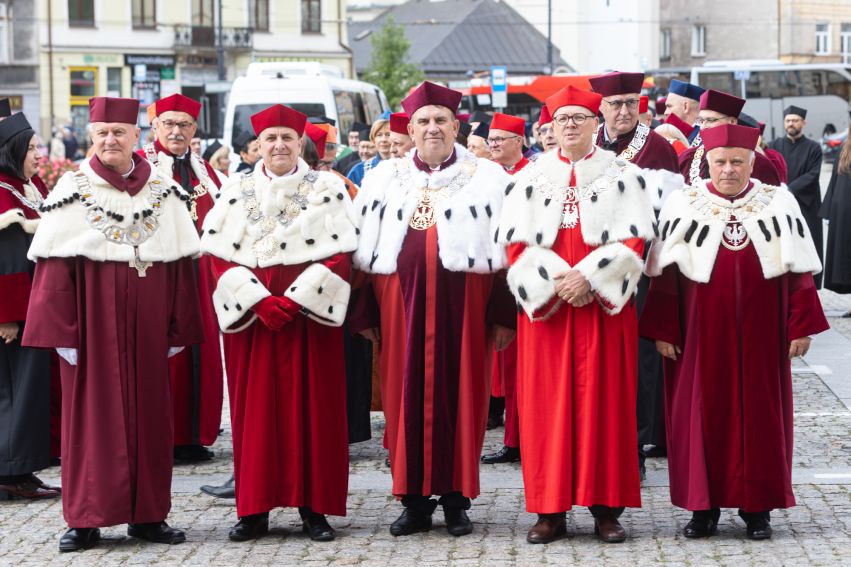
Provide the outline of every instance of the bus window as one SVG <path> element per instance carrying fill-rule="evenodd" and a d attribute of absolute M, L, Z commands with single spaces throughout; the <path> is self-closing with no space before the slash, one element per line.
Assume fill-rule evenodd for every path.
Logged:
<path fill-rule="evenodd" d="M 835 71 L 826 71 L 826 82 L 827 94 L 837 96 L 846 101 L 851 101 L 851 80 L 847 77 L 840 73 Z"/>
<path fill-rule="evenodd" d="M 363 99 L 365 103 L 367 113 L 369 118 L 368 122 L 372 122 L 378 118 L 383 112 L 381 103 L 375 92 L 363 92 Z"/>
<path fill-rule="evenodd" d="M 729 93 L 738 95 L 740 90 L 738 87 L 738 80 L 734 85 L 734 77 L 732 72 L 701 72 L 699 75 L 699 85 L 705 89 L 713 89 Z"/>
<path fill-rule="evenodd" d="M 824 94 L 823 89 L 822 70 L 798 70 L 790 72 L 797 74 L 797 96 L 816 96 Z"/>
<path fill-rule="evenodd" d="M 344 91 L 334 90 L 335 105 L 337 110 L 337 128 L 340 135 L 345 136 L 348 132 L 355 121 L 355 113 L 350 93 Z"/>
<path fill-rule="evenodd" d="M 746 98 L 781 98 L 795 96 L 797 95 L 797 89 L 794 82 L 794 76 L 790 76 L 792 72 L 782 71 L 760 71 L 756 72 L 751 72 L 750 76 L 746 82 Z"/>

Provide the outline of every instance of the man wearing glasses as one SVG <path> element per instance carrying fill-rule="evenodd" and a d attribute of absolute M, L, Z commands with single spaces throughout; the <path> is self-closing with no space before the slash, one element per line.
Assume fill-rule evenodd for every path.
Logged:
<path fill-rule="evenodd" d="M 597 131 L 595 141 L 598 146 L 616 153 L 622 158 L 644 169 L 662 169 L 674 172 L 678 172 L 676 152 L 667 141 L 644 124 L 639 124 L 639 113 L 640 95 L 644 79 L 644 73 L 613 72 L 590 79 L 592 89 L 603 97 L 600 110 L 605 122 Z"/>
<path fill-rule="evenodd" d="M 212 301 L 212 292 L 215 287 L 208 257 L 202 257 L 197 263 L 197 276 L 201 299 L 201 314 L 204 325 L 204 343 L 184 350 L 169 359 L 174 419 L 174 458 L 183 461 L 196 462 L 210 460 L 214 454 L 208 447 L 214 444 L 220 427 L 223 398 L 223 365 L 219 345 L 219 333 Z M 199 233 L 207 213 L 213 206 L 221 184 L 218 175 L 202 157 L 190 151 L 190 143 L 197 131 L 197 120 L 202 104 L 179 93 L 156 101 L 157 127 L 157 139 L 136 152 L 160 170 L 164 176 L 174 179 L 191 197 L 191 213 Z"/>
<path fill-rule="evenodd" d="M 713 89 L 709 89 L 700 96 L 700 108 L 696 124 L 703 131 L 725 124 L 737 124 L 739 116 L 745 104 L 745 100 L 727 93 Z M 709 179 L 709 170 L 705 154 L 705 149 L 702 144 L 688 149 L 679 156 L 679 169 L 689 185 L 694 185 L 699 179 Z M 781 185 L 781 180 L 779 174 L 771 161 L 760 152 L 756 152 L 751 176 L 768 185 Z"/>
<path fill-rule="evenodd" d="M 595 520 L 595 532 L 604 542 L 623 542 L 627 534 L 618 519 L 625 507 L 640 507 L 635 406 L 638 337 L 636 309 L 632 298 L 641 275 L 644 241 L 653 238 L 654 214 L 647 194 L 656 190 L 637 167 L 594 144 L 601 95 L 569 86 L 547 99 L 560 148 L 546 153 L 516 176 L 508 187 L 496 239 L 508 247 L 508 285 L 526 316 L 518 316 L 518 367 L 517 386 L 524 483 L 527 510 L 538 515 L 537 523 L 527 532 L 528 543 L 547 543 L 566 534 L 566 511 L 575 506 L 588 506 Z"/>

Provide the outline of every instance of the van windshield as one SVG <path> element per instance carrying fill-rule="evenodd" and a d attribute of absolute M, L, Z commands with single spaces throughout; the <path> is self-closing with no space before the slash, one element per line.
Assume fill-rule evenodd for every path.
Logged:
<path fill-rule="evenodd" d="M 246 132 L 254 133 L 250 120 L 251 116 L 273 105 L 269 103 L 261 103 L 259 104 L 253 104 L 239 105 L 235 107 L 234 112 L 232 132 L 231 140 L 238 140 L 241 135 Z M 324 104 L 320 103 L 291 103 L 286 105 L 305 114 L 309 117 L 318 117 L 327 115 Z"/>

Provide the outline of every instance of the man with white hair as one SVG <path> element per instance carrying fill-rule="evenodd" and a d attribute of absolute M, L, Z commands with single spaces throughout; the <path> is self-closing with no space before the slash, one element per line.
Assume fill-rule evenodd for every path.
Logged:
<path fill-rule="evenodd" d="M 666 416 L 671 502 L 694 513 L 683 532 L 686 538 L 708 537 L 716 532 L 722 507 L 738 507 L 749 539 L 769 539 L 772 534 L 769 511 L 795 505 L 792 489 L 793 409 L 790 359 L 807 354 L 812 335 L 828 329 L 812 276 L 822 268 L 806 223 L 794 196 L 787 189 L 764 184 L 752 176 L 758 129 L 727 124 L 701 132 L 711 177 L 670 195 L 661 211 L 659 237 L 653 242 L 646 270 L 653 278 L 640 324 L 641 335 L 654 341 L 665 360 Z"/>

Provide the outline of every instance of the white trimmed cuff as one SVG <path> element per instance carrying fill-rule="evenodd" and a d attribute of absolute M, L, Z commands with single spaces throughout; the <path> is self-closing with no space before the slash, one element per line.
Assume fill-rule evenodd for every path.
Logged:
<path fill-rule="evenodd" d="M 305 315 L 320 323 L 331 326 L 341 326 L 345 318 L 350 294 L 350 284 L 333 272 L 326 265 L 319 263 L 314 263 L 302 272 L 285 292 L 284 296 L 300 304 Z"/>
<path fill-rule="evenodd" d="M 229 333 L 239 332 L 249 326 L 257 316 L 251 309 L 257 303 L 271 294 L 249 269 L 241 266 L 229 269 L 219 278 L 216 289 L 213 293 L 213 304 L 222 332 Z M 237 328 L 231 328 L 242 319 L 250 315 L 248 320 Z"/>

